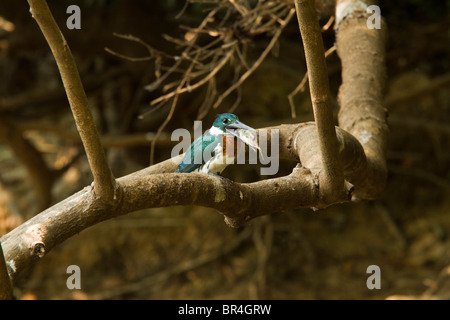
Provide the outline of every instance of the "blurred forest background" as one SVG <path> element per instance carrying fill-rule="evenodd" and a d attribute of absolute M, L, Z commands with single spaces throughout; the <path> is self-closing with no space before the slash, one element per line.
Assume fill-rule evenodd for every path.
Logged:
<path fill-rule="evenodd" d="M 450 298 L 450 0 L 380 1 L 381 12 L 388 25 L 387 65 L 388 83 L 386 103 L 389 113 L 388 183 L 377 201 L 335 205 L 323 210 L 300 209 L 256 219 L 241 229 L 232 229 L 225 224 L 222 215 L 211 209 L 199 207 L 177 207 L 145 210 L 103 222 L 80 233 L 54 249 L 20 280 L 13 292 L 18 299 L 327 299 Z M 92 179 L 53 57 L 43 36 L 31 15 L 26 1 L 0 1 L 0 125 L 9 136 L 9 144 L 0 138 L 0 235 L 5 234 L 43 209 L 49 203 L 56 203 L 91 183 Z M 155 133 L 168 116 L 170 103 L 149 114 L 151 101 L 161 95 L 161 91 L 147 91 L 144 87 L 155 80 L 155 61 L 131 61 L 105 51 L 105 47 L 129 57 L 145 57 L 149 53 L 138 43 L 115 37 L 113 33 L 134 35 L 159 50 L 176 54 L 178 48 L 162 34 L 184 38 L 187 32 L 179 25 L 197 26 L 205 16 L 207 5 L 193 4 L 183 10 L 184 1 L 156 1 L 94 0 L 77 1 L 81 9 L 81 30 L 68 30 L 66 9 L 73 1 L 60 0 L 47 2 L 74 55 L 115 176 L 120 177 L 149 165 L 150 151 L 147 133 Z M 306 70 L 297 21 L 293 19 L 267 58 L 243 85 L 235 112 L 243 122 L 255 128 L 271 125 L 312 120 L 312 111 L 307 89 L 294 97 L 297 119 L 292 119 L 288 96 L 303 78 Z M 180 96 L 174 115 L 156 144 L 155 163 L 169 158 L 171 149 L 170 133 L 177 128 L 192 129 L 206 92 L 202 89 Z M 237 165 L 226 169 L 224 175 L 240 182 L 261 180 L 258 167 Z M 331 89 L 335 97 L 341 81 L 339 59 L 334 52 L 327 59 Z M 235 93 L 204 117 L 203 130 L 209 128 L 216 114 L 229 110 L 237 99 Z M 259 35 L 249 40 L 248 60 L 255 60 L 271 38 Z M 381 270 L 381 290 L 368 290 L 366 268 L 377 264 Z M 78 265 L 81 269 L 81 290 L 67 290 L 68 265 Z M 37 187 L 26 169 L 26 162 L 49 178 Z M 223 91 L 233 82 L 232 74 L 224 72 L 216 86 Z M 334 45 L 334 31 L 332 27 L 323 32 L 326 50 Z M 280 175 L 288 174 L 295 164 L 281 162 Z M 320 22 L 325 26 L 330 16 L 322 15 Z M 14 151 L 26 144 L 26 154 Z"/>

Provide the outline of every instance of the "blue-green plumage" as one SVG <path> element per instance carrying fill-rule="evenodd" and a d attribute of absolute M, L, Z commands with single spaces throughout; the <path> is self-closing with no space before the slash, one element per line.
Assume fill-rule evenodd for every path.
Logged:
<path fill-rule="evenodd" d="M 214 136 L 208 133 L 208 130 L 205 134 L 196 139 L 190 146 L 182 160 L 178 168 L 175 172 L 186 172 L 186 173 L 194 171 L 198 169 L 207 161 L 212 157 L 205 159 L 203 155 L 205 150 L 213 150 L 219 143 L 219 137 Z"/>
<path fill-rule="evenodd" d="M 216 174 L 221 173 L 226 166 L 233 162 L 236 151 L 237 139 L 239 139 L 238 130 L 256 130 L 240 122 L 236 115 L 230 113 L 218 114 L 212 127 L 190 145 L 176 171 L 177 172 L 187 173 L 196 171 L 206 173 L 212 173 Z M 226 151 L 227 140 L 231 139 L 236 142 L 234 150 Z"/>

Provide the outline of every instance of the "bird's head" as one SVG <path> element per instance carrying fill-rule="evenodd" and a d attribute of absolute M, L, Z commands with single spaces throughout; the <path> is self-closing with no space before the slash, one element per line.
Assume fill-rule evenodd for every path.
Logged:
<path fill-rule="evenodd" d="M 261 150 L 257 142 L 257 132 L 254 128 L 250 127 L 243 123 L 239 121 L 239 119 L 236 115 L 229 113 L 225 113 L 223 114 L 218 114 L 215 120 L 211 129 L 210 130 L 210 134 L 214 131 L 213 135 L 229 134 L 237 138 L 255 150 L 258 149 L 261 153 Z"/>
<path fill-rule="evenodd" d="M 218 114 L 213 124 L 213 127 L 215 127 L 219 129 L 224 132 L 228 132 L 232 133 L 237 130 L 240 129 L 253 131 L 257 131 L 256 130 L 250 127 L 239 121 L 239 119 L 236 115 L 229 113 L 224 113 L 222 114 Z"/>

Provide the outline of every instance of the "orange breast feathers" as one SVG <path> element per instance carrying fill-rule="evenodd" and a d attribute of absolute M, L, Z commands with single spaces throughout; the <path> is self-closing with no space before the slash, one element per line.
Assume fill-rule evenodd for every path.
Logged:
<path fill-rule="evenodd" d="M 239 143 L 237 137 L 233 136 L 225 135 L 222 137 L 223 141 L 223 155 L 226 156 L 230 157 L 234 157 L 237 155 L 238 143 Z M 227 149 L 227 144 L 228 142 L 228 147 L 233 146 L 233 149 Z"/>

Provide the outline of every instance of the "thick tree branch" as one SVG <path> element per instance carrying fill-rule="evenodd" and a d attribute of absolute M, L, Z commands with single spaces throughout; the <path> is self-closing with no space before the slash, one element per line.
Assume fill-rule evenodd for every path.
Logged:
<path fill-rule="evenodd" d="M 340 111 L 338 117 L 340 127 L 346 130 L 358 139 L 364 149 L 367 159 L 367 169 L 358 173 L 363 176 L 353 177 L 361 180 L 360 186 L 355 189 L 355 196 L 364 199 L 375 199 L 383 189 L 387 175 L 386 156 L 386 143 L 388 131 L 386 118 L 387 114 L 383 101 L 386 81 L 385 61 L 386 26 L 382 20 L 380 29 L 371 29 L 367 27 L 367 19 L 371 15 L 365 11 L 368 6 L 376 3 L 376 1 L 339 0 L 336 6 L 336 22 L 338 26 L 336 32 L 336 41 L 337 51 L 342 63 L 342 82 L 339 92 L 338 100 L 340 105 Z"/>
<path fill-rule="evenodd" d="M 224 214 L 226 222 L 232 226 L 239 226 L 256 217 L 302 207 L 323 207 L 333 204 L 324 200 L 320 193 L 317 176 L 321 169 L 321 157 L 317 155 L 319 151 L 317 131 L 314 123 L 304 123 L 267 128 L 270 130 L 279 130 L 279 140 L 275 141 L 280 147 L 280 158 L 301 162 L 303 167 L 297 166 L 290 175 L 251 183 L 234 183 L 226 179 L 198 173 L 173 173 L 183 156 L 179 156 L 118 179 L 121 192 L 113 207 L 97 201 L 90 186 L 41 213 L 0 238 L 3 244 L 9 273 L 13 281 L 28 266 L 48 253 L 53 247 L 90 226 L 105 220 L 134 211 L 147 208 L 164 207 L 179 205 L 197 205 L 214 208 Z M 363 150 L 356 139 L 341 129 L 336 128 L 341 145 L 339 156 L 346 173 L 361 172 L 365 171 L 366 161 Z M 357 180 L 349 182 L 357 184 Z M 271 137 L 270 131 L 266 136 Z M 268 144 L 272 143 L 269 138 Z"/>
<path fill-rule="evenodd" d="M 54 19 L 45 0 L 28 0 L 30 7 L 31 14 L 38 24 L 49 45 L 57 63 L 66 92 L 79 133 L 84 146 L 94 179 L 94 189 L 97 196 L 104 199 L 113 199 L 115 196 L 115 181 L 107 162 L 105 154 L 91 113 L 89 109 L 88 100 L 82 85 L 76 65 L 68 45 L 64 37 Z"/>
<path fill-rule="evenodd" d="M 319 137 L 320 153 L 322 157 L 323 169 L 319 174 L 319 180 L 321 192 L 323 196 L 333 201 L 340 199 L 345 195 L 343 171 L 338 156 L 338 143 L 335 130 L 330 94 L 323 42 L 317 14 L 314 5 L 314 0 L 295 0 L 295 5 L 304 48 L 310 86 L 310 91 L 312 104 Z"/>

